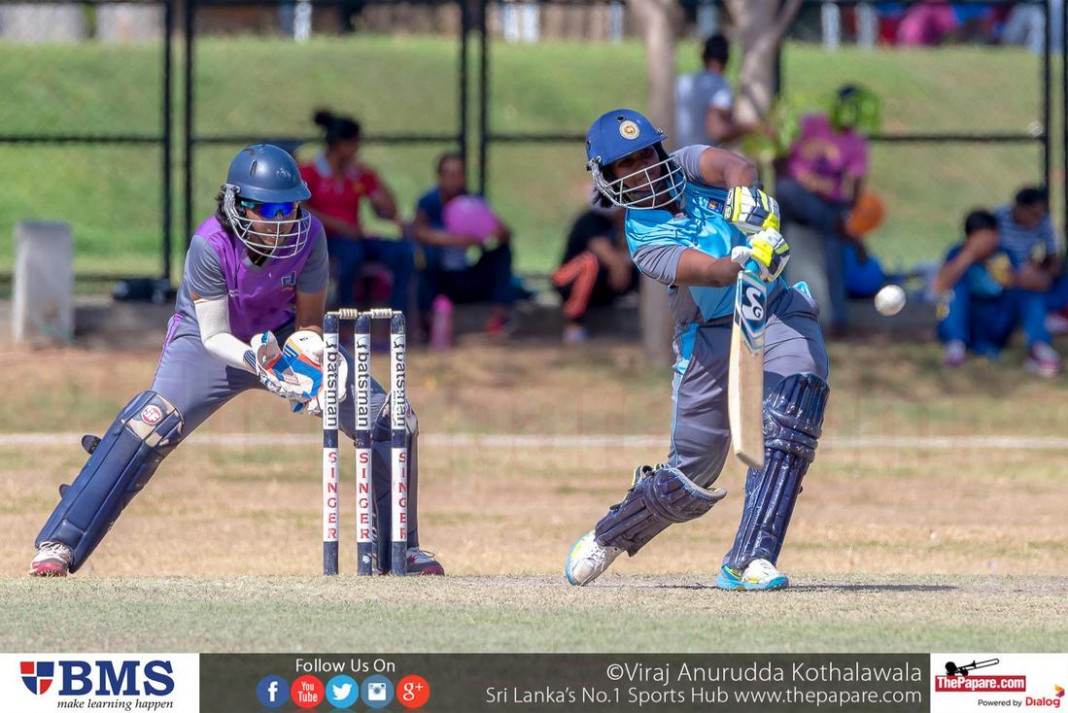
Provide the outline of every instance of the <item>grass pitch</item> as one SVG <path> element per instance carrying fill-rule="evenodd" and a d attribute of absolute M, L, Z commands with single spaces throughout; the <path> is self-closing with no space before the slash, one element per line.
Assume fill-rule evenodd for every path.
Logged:
<path fill-rule="evenodd" d="M 1008 577 L 947 575 L 876 576 L 864 575 L 806 575 L 786 592 L 740 593 L 716 590 L 709 575 L 607 576 L 583 589 L 566 586 L 561 577 L 540 575 L 367 580 L 353 576 L 329 578 L 311 576 L 78 578 L 65 581 L 34 581 L 27 578 L 0 578 L 0 594 L 6 606 L 0 611 L 0 647 L 9 651 L 74 650 L 232 652 L 308 651 L 323 652 L 633 652 L 918 652 L 952 650 L 1060 652 L 1068 639 L 1064 600 L 1068 578 L 1050 577 L 1019 581 Z M 56 623 L 55 608 L 77 613 L 77 626 Z"/>
<path fill-rule="evenodd" d="M 663 448 L 643 445 L 667 433 L 669 372 L 642 368 L 632 347 L 598 343 L 576 351 L 534 342 L 511 348 L 467 345 L 447 354 L 412 352 L 413 398 L 426 439 L 421 447 L 420 526 L 423 545 L 437 554 L 451 575 L 444 579 L 362 581 L 356 577 L 353 538 L 342 542 L 342 577 L 321 578 L 319 422 L 293 415 L 266 393 L 241 396 L 173 453 L 77 577 L 37 582 L 24 576 L 36 533 L 56 501 L 58 484 L 68 481 L 85 460 L 74 438 L 48 434 L 102 430 L 122 403 L 151 379 L 155 353 L 5 352 L 15 408 L 0 414 L 0 602 L 0 645 L 4 650 L 375 651 L 793 651 L 1066 650 L 1068 526 L 1062 514 L 1067 380 L 1037 381 L 1010 365 L 1020 354 L 1009 353 L 1002 368 L 976 366 L 948 375 L 939 370 L 932 346 L 877 343 L 833 346 L 832 400 L 820 453 L 807 481 L 780 565 L 793 577 L 793 589 L 771 594 L 719 592 L 714 575 L 740 518 L 742 470 L 732 462 L 719 481 L 731 494 L 705 518 L 665 531 L 634 558 L 621 558 L 599 581 L 584 589 L 567 586 L 561 569 L 569 547 L 625 492 L 633 466 L 663 458 Z M 569 442 L 461 444 L 449 434 L 644 435 L 643 439 L 578 447 Z M 275 445 L 227 434 L 306 434 Z M 349 501 L 345 501 L 345 532 L 352 533 Z M 1011 435 L 1029 439 L 1005 448 Z M 33 442 L 19 432 L 45 434 Z"/>

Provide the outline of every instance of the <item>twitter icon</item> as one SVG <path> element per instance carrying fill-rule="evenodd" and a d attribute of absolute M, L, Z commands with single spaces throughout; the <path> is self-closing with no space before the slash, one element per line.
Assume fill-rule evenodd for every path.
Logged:
<path fill-rule="evenodd" d="M 347 675 L 341 674 L 330 679 L 326 685 L 326 700 L 337 709 L 349 708 L 359 701 L 360 687 L 356 680 Z"/>

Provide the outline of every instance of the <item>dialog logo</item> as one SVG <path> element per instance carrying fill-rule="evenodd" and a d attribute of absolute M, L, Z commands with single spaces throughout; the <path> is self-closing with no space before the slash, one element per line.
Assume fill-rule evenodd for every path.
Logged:
<path fill-rule="evenodd" d="M 380 709 L 385 707 L 392 702 L 394 696 L 393 683 L 387 678 L 380 675 L 373 675 L 365 679 L 361 688 L 361 695 L 365 704 L 370 708 L 375 709 Z"/>
<path fill-rule="evenodd" d="M 360 695 L 360 687 L 357 681 L 348 675 L 341 674 L 332 678 L 327 682 L 325 691 L 327 702 L 337 709 L 349 708 L 359 701 Z"/>
<path fill-rule="evenodd" d="M 19 666 L 23 682 L 30 692 L 37 696 L 46 693 L 52 685 L 54 678 L 54 662 L 22 661 Z"/>
<path fill-rule="evenodd" d="M 289 687 L 287 681 L 279 675 L 268 675 L 258 683 L 256 691 L 257 698 L 260 704 L 269 709 L 276 709 L 286 704 L 289 700 Z"/>

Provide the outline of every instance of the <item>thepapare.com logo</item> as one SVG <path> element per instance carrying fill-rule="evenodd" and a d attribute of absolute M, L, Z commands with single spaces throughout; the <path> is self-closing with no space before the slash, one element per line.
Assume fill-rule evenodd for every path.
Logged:
<path fill-rule="evenodd" d="M 103 697 L 110 696 L 133 697 L 162 697 L 170 695 L 174 690 L 173 666 L 170 660 L 92 660 L 62 659 L 51 661 L 30 660 L 20 662 L 20 674 L 27 689 L 35 695 L 55 695 L 61 697 Z"/>

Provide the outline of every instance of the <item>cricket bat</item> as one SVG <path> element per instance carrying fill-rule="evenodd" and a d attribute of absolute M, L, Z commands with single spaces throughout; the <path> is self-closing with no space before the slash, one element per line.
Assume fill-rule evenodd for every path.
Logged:
<path fill-rule="evenodd" d="M 759 278 L 757 265 L 751 260 L 738 275 L 729 361 L 728 392 L 728 411 L 734 453 L 749 467 L 760 471 L 764 462 L 763 415 L 763 387 L 767 285 Z"/>

